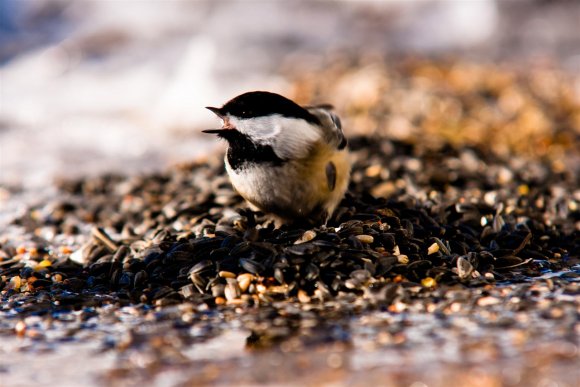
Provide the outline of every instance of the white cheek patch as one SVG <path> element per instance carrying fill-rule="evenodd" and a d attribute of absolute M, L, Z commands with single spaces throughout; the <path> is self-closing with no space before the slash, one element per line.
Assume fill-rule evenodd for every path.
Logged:
<path fill-rule="evenodd" d="M 229 116 L 229 122 L 241 132 L 247 135 L 258 144 L 272 146 L 273 150 L 280 158 L 287 159 L 300 158 L 307 155 L 312 144 L 321 139 L 322 134 L 318 126 L 309 123 L 302 119 L 284 117 L 280 115 L 267 116 L 245 119 L 241 119 Z"/>
<path fill-rule="evenodd" d="M 256 141 L 269 139 L 278 135 L 282 129 L 281 120 L 281 116 L 276 115 L 274 116 L 269 116 L 244 119 L 240 119 L 235 117 L 229 116 L 229 122 L 241 132 L 251 137 Z"/>

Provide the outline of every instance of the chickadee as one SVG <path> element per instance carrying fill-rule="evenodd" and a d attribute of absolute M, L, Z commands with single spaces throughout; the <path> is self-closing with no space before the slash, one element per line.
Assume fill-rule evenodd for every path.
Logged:
<path fill-rule="evenodd" d="M 229 143 L 225 158 L 225 166 L 233 186 L 238 193 L 251 204 L 264 212 L 274 214 L 284 222 L 299 220 L 326 224 L 347 189 L 350 173 L 350 163 L 346 140 L 338 117 L 330 111 L 330 105 L 303 107 L 278 94 L 261 91 L 253 91 L 235 97 L 220 108 L 206 107 L 224 121 L 222 128 L 202 131 L 218 135 Z"/>

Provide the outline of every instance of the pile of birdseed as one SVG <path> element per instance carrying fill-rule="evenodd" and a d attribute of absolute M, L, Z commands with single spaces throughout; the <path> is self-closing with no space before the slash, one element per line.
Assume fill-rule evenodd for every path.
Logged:
<path fill-rule="evenodd" d="M 1 252 L 0 272 L 3 309 L 14 308 L 24 315 L 99 306 L 110 303 L 164 306 L 186 302 L 209 305 L 266 305 L 282 300 L 316 303 L 346 297 L 360 300 L 364 305 L 390 307 L 400 296 L 400 288 L 417 287 L 430 290 L 448 286 L 479 287 L 495 284 L 524 282 L 548 272 L 562 271 L 580 263 L 580 193 L 577 175 L 564 171 L 555 172 L 549 164 L 517 157 L 503 158 L 477 148 L 446 146 L 435 151 L 413 144 L 378 138 L 362 137 L 349 139 L 354 161 L 350 189 L 326 227 L 283 226 L 277 230 L 265 215 L 248 210 L 230 186 L 220 155 L 158 174 L 133 177 L 111 176 L 60 182 L 58 199 L 31 209 L 13 222 L 31 236 L 23 245 L 4 239 Z M 578 272 L 570 271 L 569 276 L 578 277 Z"/>

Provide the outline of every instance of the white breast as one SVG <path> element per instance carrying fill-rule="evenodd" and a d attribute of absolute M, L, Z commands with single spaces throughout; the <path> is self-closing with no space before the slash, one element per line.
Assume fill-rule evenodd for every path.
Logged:
<path fill-rule="evenodd" d="M 233 186 L 246 200 L 261 208 L 267 208 L 277 203 L 282 207 L 292 207 L 292 195 L 291 182 L 295 181 L 296 177 L 292 169 L 286 164 L 284 168 L 274 167 L 270 165 L 264 166 L 256 164 L 250 167 L 235 170 L 231 168 L 226 157 L 226 168 Z"/>

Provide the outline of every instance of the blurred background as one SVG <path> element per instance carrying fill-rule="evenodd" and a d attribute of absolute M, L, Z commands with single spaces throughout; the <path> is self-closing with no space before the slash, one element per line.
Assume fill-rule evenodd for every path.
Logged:
<path fill-rule="evenodd" d="M 564 105 L 558 125 L 567 130 L 558 145 L 574 147 L 579 135 L 580 65 L 580 2 L 572 0 L 500 0 L 347 1 L 343 2 L 269 1 L 152 1 L 0 0 L 0 181 L 5 193 L 48 186 L 55 177 L 75 177 L 106 172 L 133 173 L 164 169 L 173 164 L 195 158 L 218 146 L 213 138 L 204 138 L 198 131 L 220 124 L 203 106 L 220 105 L 243 91 L 263 89 L 282 93 L 303 102 L 333 103 L 353 133 L 382 130 L 400 138 L 419 135 L 426 126 L 410 119 L 409 114 L 430 116 L 429 99 L 434 95 L 433 83 L 465 91 L 474 80 L 493 79 L 494 85 L 475 90 L 478 94 L 510 92 L 500 107 L 510 114 L 519 114 L 520 106 L 527 107 L 525 93 L 504 85 L 517 74 L 511 70 L 497 73 L 496 63 L 507 63 L 516 68 L 556 68 L 539 77 L 534 107 L 524 121 L 544 136 L 538 142 L 556 134 L 550 120 L 543 116 L 543 96 L 557 91 Z M 420 72 L 419 93 L 412 93 L 417 83 L 397 83 L 399 78 L 415 76 Z M 366 103 L 384 105 L 371 116 L 365 108 Z M 454 109 L 453 104 L 437 108 L 445 115 Z M 451 64 L 440 67 L 417 57 Z M 486 131 L 488 126 L 470 122 L 476 130 Z M 496 121 L 496 130 L 502 130 L 504 121 Z M 470 140 L 482 142 L 487 138 L 483 135 Z M 464 127 L 464 122 L 456 119 L 454 125 Z M 395 105 L 404 98 L 404 106 Z"/>

